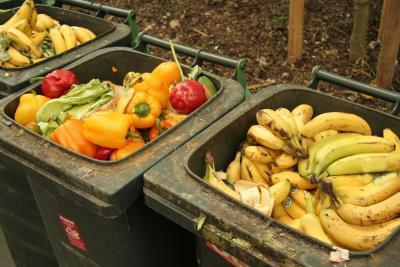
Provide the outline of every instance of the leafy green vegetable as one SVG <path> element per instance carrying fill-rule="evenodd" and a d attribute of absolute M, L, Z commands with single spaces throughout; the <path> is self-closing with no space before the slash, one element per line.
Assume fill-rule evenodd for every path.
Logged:
<path fill-rule="evenodd" d="M 55 56 L 55 51 L 54 47 L 52 43 L 48 41 L 44 41 L 39 47 L 40 50 L 45 58 L 46 58 L 50 57 Z"/>
<path fill-rule="evenodd" d="M 36 116 L 38 122 L 46 122 L 55 121 L 61 115 L 64 113 L 75 117 L 82 118 L 86 113 L 98 108 L 112 99 L 113 95 L 111 84 L 108 82 L 102 82 L 98 79 L 92 79 L 88 84 L 74 85 L 70 91 L 65 96 L 47 101 L 38 112 Z"/>
<path fill-rule="evenodd" d="M 190 72 L 188 74 L 188 78 L 192 79 L 193 80 L 197 80 L 197 79 L 200 75 L 201 74 L 203 73 L 202 68 L 197 65 L 195 65 L 195 66 L 191 68 Z"/>
<path fill-rule="evenodd" d="M 41 122 L 37 123 L 42 134 L 42 136 L 46 137 L 47 138 L 63 123 L 58 123 L 55 121 L 51 121 L 49 122 Z"/>

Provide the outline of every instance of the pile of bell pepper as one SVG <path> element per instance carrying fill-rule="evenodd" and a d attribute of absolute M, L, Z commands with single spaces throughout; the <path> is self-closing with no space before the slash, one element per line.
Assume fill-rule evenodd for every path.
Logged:
<path fill-rule="evenodd" d="M 171 128 L 184 119 L 197 108 L 205 103 L 207 99 L 216 93 L 216 89 L 212 83 L 206 76 L 197 74 L 205 83 L 184 77 L 178 62 L 162 62 L 150 73 L 141 73 L 131 72 L 127 73 L 121 85 L 117 85 L 110 82 L 94 79 L 81 85 L 73 72 L 65 70 L 57 70 L 44 77 L 41 86 L 41 92 L 34 92 L 25 94 L 20 97 L 19 104 L 15 113 L 15 121 L 62 146 L 73 151 L 98 160 L 119 160 L 131 154 L 159 136 L 163 132 Z"/>

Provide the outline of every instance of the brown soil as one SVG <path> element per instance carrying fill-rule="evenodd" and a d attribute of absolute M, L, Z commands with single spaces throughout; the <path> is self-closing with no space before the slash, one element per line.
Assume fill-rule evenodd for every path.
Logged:
<path fill-rule="evenodd" d="M 348 59 L 348 49 L 352 26 L 353 10 L 352 1 L 344 0 L 306 0 L 303 61 L 293 64 L 287 63 L 287 26 L 289 0 L 243 0 L 239 1 L 217 0 L 184 1 L 180 0 L 149 0 L 145 1 L 135 0 L 95 0 L 98 2 L 136 11 L 138 25 L 141 30 L 159 38 L 170 39 L 174 42 L 197 48 L 202 48 L 210 52 L 235 58 L 243 58 L 247 60 L 246 70 L 248 77 L 249 88 L 255 91 L 274 83 L 288 83 L 307 84 L 312 69 L 316 64 L 325 69 L 364 82 L 369 83 L 374 79 L 379 51 L 379 45 L 374 45 L 377 35 L 379 24 L 381 1 L 371 1 L 370 12 L 370 25 L 368 33 L 368 40 L 369 46 L 367 56 L 355 64 L 350 63 Z M 339 89 L 322 83 L 319 90 L 376 108 L 385 110 L 389 107 L 388 103 L 357 94 L 349 91 Z M 230 75 L 230 71 L 217 66 L 207 65 L 208 70 L 221 75 Z M 400 69 L 397 65 L 392 89 L 400 91 Z M 170 52 L 154 49 L 154 53 L 165 58 L 171 58 Z M 186 63 L 191 62 L 183 59 Z"/>

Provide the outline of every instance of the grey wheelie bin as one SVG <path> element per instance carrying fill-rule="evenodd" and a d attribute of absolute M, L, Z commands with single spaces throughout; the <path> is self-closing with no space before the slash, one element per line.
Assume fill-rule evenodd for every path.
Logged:
<path fill-rule="evenodd" d="M 24 172 L 15 164 L 6 164 L 4 160 L 0 160 L 0 224 L 4 232 L 12 255 L 17 266 L 57 266 L 56 260 L 46 233 L 40 214 Z M 91 29 L 97 34 L 97 38 L 87 43 L 56 56 L 26 67 L 15 69 L 0 68 L 0 99 L 24 88 L 30 84 L 29 79 L 36 76 L 43 76 L 51 71 L 62 67 L 76 60 L 89 53 L 105 47 L 116 45 L 129 45 L 132 39 L 131 33 L 133 12 L 102 6 L 100 15 L 109 14 L 125 18 L 130 21 L 131 27 L 124 24 L 115 23 L 104 19 L 60 8 L 43 5 L 36 6 L 38 12 L 50 15 L 62 23 L 85 26 Z M 19 7 L 10 10 L 0 14 L 0 23 L 6 21 Z M 18 6 L 24 1 L 13 3 L 13 7 Z M 73 4 L 66 0 L 61 2 Z M 136 31 L 134 24 L 133 30 Z"/>
<path fill-rule="evenodd" d="M 217 190 L 203 180 L 205 166 L 204 157 L 208 150 L 214 157 L 216 170 L 224 169 L 234 157 L 240 143 L 245 140 L 248 128 L 256 122 L 256 111 L 265 108 L 276 109 L 280 107 L 291 109 L 303 103 L 313 106 L 315 114 L 332 111 L 350 112 L 361 116 L 369 122 L 375 134 L 381 135 L 384 128 L 389 127 L 400 135 L 400 118 L 324 94 L 306 87 L 297 85 L 274 85 L 258 92 L 152 168 L 144 174 L 144 196 L 146 205 L 193 233 L 196 239 L 198 257 L 201 266 L 331 266 L 330 253 L 333 249 L 324 243 L 278 222 L 273 218 L 265 215 L 235 200 L 221 191 Z M 362 252 L 350 251 L 350 260 L 338 266 L 398 266 L 400 261 L 400 253 L 398 249 L 400 242 L 399 228 L 377 247 L 371 250 Z M 393 113 L 399 115 L 400 94 L 377 88 L 344 78 L 319 69 L 314 69 L 311 87 L 315 88 L 320 79 L 395 103 Z"/>
<path fill-rule="evenodd" d="M 142 193 L 143 173 L 203 129 L 244 100 L 244 88 L 236 81 L 206 73 L 218 89 L 217 93 L 202 106 L 191 114 L 183 121 L 128 157 L 117 161 L 99 161 L 76 154 L 22 127 L 12 119 L 20 96 L 32 89 L 28 88 L 5 99 L 0 107 L 2 111 L 3 129 L 0 134 L 0 157 L 6 166 L 14 166 L 19 169 L 27 176 L 56 257 L 60 265 L 65 266 L 192 266 L 196 264 L 194 241 L 186 230 L 164 218 L 144 205 Z M 128 48 L 114 47 L 100 50 L 88 55 L 65 67 L 75 73 L 82 84 L 96 78 L 121 84 L 126 73 L 130 71 L 141 72 L 149 72 L 160 63 L 162 59 Z M 203 52 L 197 54 L 200 60 L 208 57 L 216 63 L 232 67 L 236 67 L 237 61 Z M 177 52 L 193 52 L 193 50 L 176 45 Z M 38 90 L 39 84 L 34 84 L 33 89 Z M 25 134 L 17 135 L 22 129 Z"/>

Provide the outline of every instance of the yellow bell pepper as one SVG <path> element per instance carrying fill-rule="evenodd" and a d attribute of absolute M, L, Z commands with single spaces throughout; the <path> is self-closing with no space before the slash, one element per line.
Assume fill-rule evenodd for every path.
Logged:
<path fill-rule="evenodd" d="M 132 115 L 133 123 L 134 127 L 141 129 L 145 129 L 150 128 L 156 123 L 156 120 L 159 116 L 161 112 L 161 106 L 157 99 L 152 95 L 146 92 L 136 92 L 133 98 L 127 107 L 125 112 Z"/>
<path fill-rule="evenodd" d="M 111 160 L 117 160 L 125 157 L 129 155 L 135 151 L 139 149 L 145 145 L 145 143 L 142 138 L 134 138 L 130 140 L 129 140 L 125 146 L 116 150 L 111 154 L 110 159 Z"/>
<path fill-rule="evenodd" d="M 143 73 L 142 76 L 143 82 L 139 83 L 134 86 L 135 92 L 147 92 L 157 98 L 157 99 L 161 105 L 162 110 L 163 109 L 167 107 L 169 103 L 169 90 L 167 85 L 158 77 L 149 73 Z"/>
<path fill-rule="evenodd" d="M 36 122 L 36 114 L 39 110 L 39 109 L 50 99 L 42 95 L 38 95 L 30 93 L 27 94 L 25 94 L 20 97 L 19 104 L 16 110 L 15 115 L 15 121 L 25 126 L 29 124 L 31 125 Z"/>
<path fill-rule="evenodd" d="M 130 116 L 116 112 L 110 111 L 99 111 L 94 113 L 88 118 L 84 119 L 83 126 L 83 134 L 86 139 L 91 142 L 95 144 L 103 147 L 112 148 L 120 148 L 126 145 L 127 142 L 126 137 L 127 134 L 132 121 Z"/>

